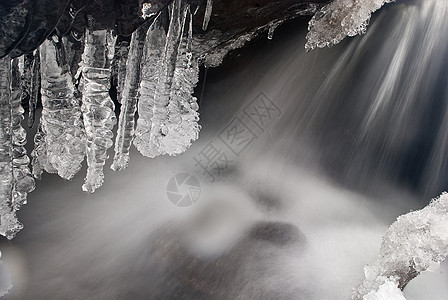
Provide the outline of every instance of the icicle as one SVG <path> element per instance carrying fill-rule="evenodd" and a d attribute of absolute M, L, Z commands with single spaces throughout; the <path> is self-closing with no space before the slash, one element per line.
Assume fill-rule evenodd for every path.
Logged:
<path fill-rule="evenodd" d="M 150 140 L 152 123 L 154 112 L 156 108 L 156 91 L 158 87 L 159 79 L 159 75 L 161 72 L 162 57 L 166 41 L 166 34 L 159 19 L 149 30 L 146 37 L 144 48 L 141 75 L 141 79 L 139 91 L 138 116 L 137 124 L 135 134 L 134 145 L 144 156 L 153 157 L 159 155 L 156 145 L 151 144 Z M 162 104 L 158 109 L 164 109 Z"/>
<path fill-rule="evenodd" d="M 174 119 L 171 123 L 174 124 L 174 128 L 168 131 L 168 134 L 164 137 L 163 142 L 165 146 L 165 151 L 170 154 L 180 154 L 186 151 L 190 146 L 192 141 L 196 140 L 199 136 L 200 126 L 198 123 L 199 115 L 197 111 L 199 108 L 196 97 L 193 97 L 194 88 L 197 84 L 199 77 L 199 65 L 192 55 L 192 15 L 190 14 L 189 30 L 188 34 L 182 41 L 177 59 L 171 92 L 171 102 L 176 104 L 176 114 L 180 114 L 181 122 L 177 123 Z M 173 113 L 170 118 L 175 114 Z"/>
<path fill-rule="evenodd" d="M 10 100 L 11 96 L 11 65 L 9 57 L 6 57 L 0 60 L 0 234 L 11 240 L 23 227 L 23 226 L 18 220 L 16 216 L 12 201 L 12 193 L 14 186 L 13 167 L 12 162 L 13 158 L 12 137 L 12 120 Z"/>
<path fill-rule="evenodd" d="M 35 176 L 39 177 L 43 170 L 52 173 L 56 173 L 64 179 L 71 179 L 80 169 L 85 156 L 86 137 L 82 122 L 80 105 L 74 94 L 75 89 L 70 72 L 70 67 L 66 62 L 64 51 L 64 47 L 60 41 L 56 44 L 52 41 L 47 40 L 40 46 L 40 56 L 42 76 L 42 90 L 41 88 L 43 110 L 38 133 L 35 138 L 34 165 L 33 171 Z"/>
<path fill-rule="evenodd" d="M 121 103 L 122 94 L 126 77 L 127 70 L 126 67 L 128 57 L 130 48 L 130 42 L 122 37 L 119 38 L 121 39 L 117 39 L 115 46 L 115 52 L 114 58 L 112 64 L 112 73 L 113 85 L 116 86 L 117 94 L 117 102 Z"/>
<path fill-rule="evenodd" d="M 31 77 L 31 82 L 29 100 L 29 106 L 28 127 L 32 128 L 31 127 L 33 126 L 35 119 L 35 113 L 37 106 L 39 92 L 40 86 L 40 67 L 39 50 L 35 50 L 34 53 L 34 58 L 32 66 Z"/>
<path fill-rule="evenodd" d="M 21 75 L 19 71 L 18 59 L 14 59 L 12 65 L 11 97 L 10 100 L 11 109 L 12 145 L 12 161 L 14 184 L 12 194 L 12 204 L 14 210 L 19 210 L 23 204 L 26 204 L 27 194 L 34 190 L 35 186 L 34 180 L 31 174 L 29 167 L 30 160 L 25 149 L 26 141 L 26 132 L 21 123 L 24 118 L 23 114 L 24 110 L 21 105 Z"/>
<path fill-rule="evenodd" d="M 200 128 L 197 123 L 198 119 L 196 99 L 191 96 L 198 79 L 198 67 L 196 61 L 192 60 L 191 46 L 192 42 L 192 28 L 191 17 L 188 37 L 183 41 L 183 31 L 188 7 L 178 0 L 171 5 L 171 20 L 161 60 L 157 58 L 157 49 L 164 40 L 164 33 L 158 26 L 149 31 L 147 41 L 154 40 L 148 47 L 146 52 L 147 56 L 142 71 L 141 95 L 139 106 L 139 119 L 137 123 L 136 136 L 134 144 L 143 155 L 150 157 L 167 154 L 174 155 L 183 153 L 197 137 Z"/>
<path fill-rule="evenodd" d="M 87 157 L 88 169 L 83 190 L 92 193 L 102 185 L 104 178 L 103 169 L 107 155 L 107 149 L 111 147 L 113 143 L 112 140 L 113 136 L 112 129 L 116 122 L 114 110 L 114 104 L 109 95 L 111 68 L 111 64 L 114 54 L 114 49 L 115 39 L 109 30 L 99 30 L 95 31 L 87 30 L 85 40 L 85 47 L 82 59 L 82 63 L 83 85 L 82 109 L 87 137 Z"/>
<path fill-rule="evenodd" d="M 129 151 L 134 135 L 134 119 L 137 106 L 138 92 L 138 86 L 140 81 L 141 65 L 146 35 L 148 26 L 143 26 L 135 31 L 132 35 L 127 63 L 126 74 L 123 89 L 121 93 L 121 102 L 122 104 L 120 112 L 118 129 L 115 144 L 115 154 L 113 163 L 111 167 L 115 171 L 124 169 L 127 167 L 129 159 Z"/>
<path fill-rule="evenodd" d="M 282 22 L 272 22 L 267 26 L 269 27 L 268 31 L 268 35 L 267 36 L 269 40 L 272 40 L 274 35 L 274 33 L 276 29 L 281 23 Z"/>
<path fill-rule="evenodd" d="M 26 203 L 26 195 L 34 189 L 34 181 L 31 175 L 28 166 L 30 162 L 24 147 L 26 143 L 26 133 L 21 125 L 24 110 L 21 106 L 21 77 L 19 72 L 18 59 L 12 61 L 7 57 L 0 61 L 0 234 L 5 236 L 9 239 L 13 238 L 17 232 L 21 230 L 23 226 L 17 219 L 15 212 L 20 209 L 22 205 Z"/>
<path fill-rule="evenodd" d="M 32 53 L 28 53 L 21 56 L 23 59 L 23 67 L 22 65 L 21 70 L 22 78 L 21 76 L 22 98 L 22 102 L 30 103 L 29 102 L 31 91 L 32 71 L 32 67 L 34 60 L 34 56 Z"/>
<path fill-rule="evenodd" d="M 213 0 L 207 0 L 206 8 L 203 21 L 202 29 L 205 31 L 207 30 L 208 24 L 210 20 L 212 12 L 213 2 Z"/>

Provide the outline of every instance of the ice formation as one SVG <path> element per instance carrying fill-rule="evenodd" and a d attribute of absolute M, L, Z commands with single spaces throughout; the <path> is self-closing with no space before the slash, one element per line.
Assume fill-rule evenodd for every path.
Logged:
<path fill-rule="evenodd" d="M 43 106 L 39 129 L 35 139 L 35 149 L 33 152 L 33 174 L 39 179 L 43 170 L 52 173 L 56 173 L 64 179 L 71 179 L 80 170 L 85 154 L 85 148 L 86 140 L 84 128 L 81 117 L 81 112 L 79 100 L 74 95 L 75 89 L 69 67 L 65 60 L 64 53 L 64 47 L 61 41 L 54 41 L 46 40 L 40 47 L 40 56 L 42 77 L 41 81 L 42 108 Z"/>
<path fill-rule="evenodd" d="M 147 26 L 143 26 L 136 30 L 132 35 L 129 52 L 127 59 L 125 77 L 123 85 L 123 89 L 120 95 L 122 107 L 121 105 L 117 134 L 115 142 L 115 156 L 111 168 L 116 171 L 121 170 L 127 167 L 129 159 L 129 153 L 134 135 L 134 119 L 137 107 L 138 93 L 138 89 L 140 81 L 141 66 L 144 46 L 147 30 Z"/>
<path fill-rule="evenodd" d="M 33 126 L 35 119 L 35 112 L 37 107 L 38 97 L 40 85 L 41 76 L 40 69 L 40 56 L 38 48 L 34 53 L 32 57 L 32 62 L 30 75 L 29 106 L 28 126 L 31 127 Z"/>
<path fill-rule="evenodd" d="M 0 234 L 11 240 L 23 227 L 16 217 L 16 213 L 26 201 L 27 194 L 34 189 L 34 182 L 29 169 L 29 160 L 24 146 L 26 142 L 26 133 L 21 125 L 24 110 L 21 106 L 21 85 L 20 81 L 21 77 L 19 70 L 17 59 L 11 61 L 8 56 L 0 60 L 0 158 Z"/>
<path fill-rule="evenodd" d="M 378 290 L 372 291 L 370 292 L 361 299 L 365 300 L 406 300 L 402 292 L 398 287 L 396 283 L 390 280 L 386 280 L 383 284 L 379 286 Z"/>
<path fill-rule="evenodd" d="M 441 262 L 443 262 L 448 255 L 448 193 L 443 193 L 439 198 L 435 199 L 426 207 L 419 211 L 415 211 L 399 217 L 391 226 L 385 234 L 378 258 L 374 266 L 365 266 L 365 278 L 361 285 L 354 291 L 352 299 L 357 300 L 384 299 L 371 296 L 377 294 L 387 285 L 389 291 L 393 285 L 402 290 L 410 281 L 424 271 L 432 271 L 437 270 Z"/>
<path fill-rule="evenodd" d="M 130 48 L 130 44 L 128 40 L 121 39 L 117 39 L 115 47 L 115 53 L 113 62 L 112 67 L 112 78 L 115 85 L 117 89 L 117 102 L 121 103 L 122 94 L 125 81 L 126 77 L 127 61 Z"/>
<path fill-rule="evenodd" d="M 321 48 L 334 45 L 340 42 L 347 36 L 354 36 L 365 33 L 367 27 L 372 13 L 381 8 L 386 3 L 392 2 L 395 0 L 335 0 L 319 10 L 312 18 L 309 23 L 307 38 L 305 49 L 309 51 L 317 47 Z"/>
<path fill-rule="evenodd" d="M 145 47 L 145 57 L 142 69 L 142 79 L 140 89 L 140 96 L 138 108 L 139 113 L 134 144 L 143 155 L 150 157 L 167 154 L 176 155 L 184 152 L 198 136 L 199 129 L 196 99 L 191 94 L 198 79 L 198 64 L 192 59 L 191 44 L 192 37 L 191 28 L 191 22 L 192 18 L 190 13 L 190 24 L 187 36 L 184 38 L 184 27 L 189 7 L 180 0 L 175 0 L 170 7 L 171 15 L 169 28 L 165 38 L 165 33 L 158 22 L 149 30 Z"/>
<path fill-rule="evenodd" d="M 87 174 L 82 190 L 92 193 L 103 184 L 104 176 L 103 169 L 107 156 L 107 149 L 111 147 L 113 135 L 112 130 L 116 122 L 114 103 L 109 95 L 111 70 L 111 63 L 114 56 L 114 52 L 115 38 L 109 30 L 91 30 L 87 29 L 85 39 L 85 46 L 81 64 L 82 76 L 82 107 L 83 117 L 87 138 L 87 161 L 88 167 Z"/>
<path fill-rule="evenodd" d="M 204 31 L 207 30 L 209 22 L 211 17 L 213 5 L 213 0 L 207 0 L 206 8 L 205 12 L 204 17 L 202 28 Z"/>

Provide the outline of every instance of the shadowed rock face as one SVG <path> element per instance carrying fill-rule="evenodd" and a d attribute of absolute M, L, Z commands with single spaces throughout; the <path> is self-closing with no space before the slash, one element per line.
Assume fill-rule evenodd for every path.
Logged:
<path fill-rule="evenodd" d="M 172 0 L 145 1 L 141 0 L 10 0 L 0 2 L 0 57 L 10 54 L 13 58 L 32 51 L 38 47 L 48 35 L 55 31 L 58 35 L 65 35 L 76 39 L 76 36 L 83 32 L 86 26 L 96 29 L 115 29 L 119 35 L 129 35 L 145 21 L 140 15 L 143 2 L 151 2 L 151 12 L 157 13 L 165 8 Z M 319 7 L 331 0 L 279 0 L 275 1 L 265 0 L 214 0 L 212 16 L 209 25 L 209 30 L 217 30 L 231 36 L 240 35 L 265 25 L 272 21 L 285 20 L 299 14 L 311 14 L 310 7 Z M 203 33 L 201 28 L 205 7 L 205 0 L 188 0 L 192 6 L 194 12 L 198 6 L 198 12 L 195 19 L 195 33 Z M 151 18 L 145 20 L 150 23 Z"/>

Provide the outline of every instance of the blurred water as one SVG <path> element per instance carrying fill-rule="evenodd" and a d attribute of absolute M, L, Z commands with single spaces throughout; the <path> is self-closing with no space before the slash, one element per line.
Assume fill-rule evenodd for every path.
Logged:
<path fill-rule="evenodd" d="M 201 137 L 186 154 L 178 157 L 143 158 L 134 149 L 128 170 L 117 173 L 107 172 L 104 186 L 91 196 L 81 192 L 82 174 L 69 183 L 46 173 L 19 216 L 26 228 L 11 242 L 1 241 L 2 258 L 12 274 L 15 285 L 11 299 L 348 299 L 352 288 L 361 282 L 363 265 L 374 261 L 381 242 L 381 236 L 398 215 L 420 207 L 446 187 L 447 115 L 446 111 L 447 85 L 447 14 L 448 4 L 443 0 L 427 0 L 392 3 L 376 17 L 365 36 L 347 40 L 330 49 L 304 53 L 306 22 L 300 19 L 278 28 L 272 41 L 262 38 L 231 55 L 220 68 L 209 70 L 201 104 Z M 185 208 L 176 207 L 167 199 L 166 186 L 172 176 L 182 172 L 193 174 L 201 182 L 201 196 L 193 206 Z M 441 272 L 425 275 L 409 284 L 406 291 L 408 299 L 446 299 L 448 295 L 446 263 Z M 224 146 L 221 139 L 236 115 L 249 130 L 244 137 L 258 136 L 237 155 Z M 214 183 L 195 162 L 211 144 L 229 159 Z M 261 93 L 279 109 L 260 127 L 245 114 Z"/>

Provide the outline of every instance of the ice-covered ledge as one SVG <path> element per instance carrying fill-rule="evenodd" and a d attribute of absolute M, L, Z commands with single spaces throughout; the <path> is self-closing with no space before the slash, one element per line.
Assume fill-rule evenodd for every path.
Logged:
<path fill-rule="evenodd" d="M 431 203 L 422 210 L 411 212 L 398 218 L 385 233 L 378 258 L 374 265 L 365 267 L 365 278 L 361 285 L 354 291 L 352 300 L 374 300 L 378 299 L 398 300 L 405 299 L 401 292 L 411 280 L 418 276 L 423 271 L 436 271 L 448 255 L 448 193 L 443 193 L 440 197 L 433 199 Z"/>

